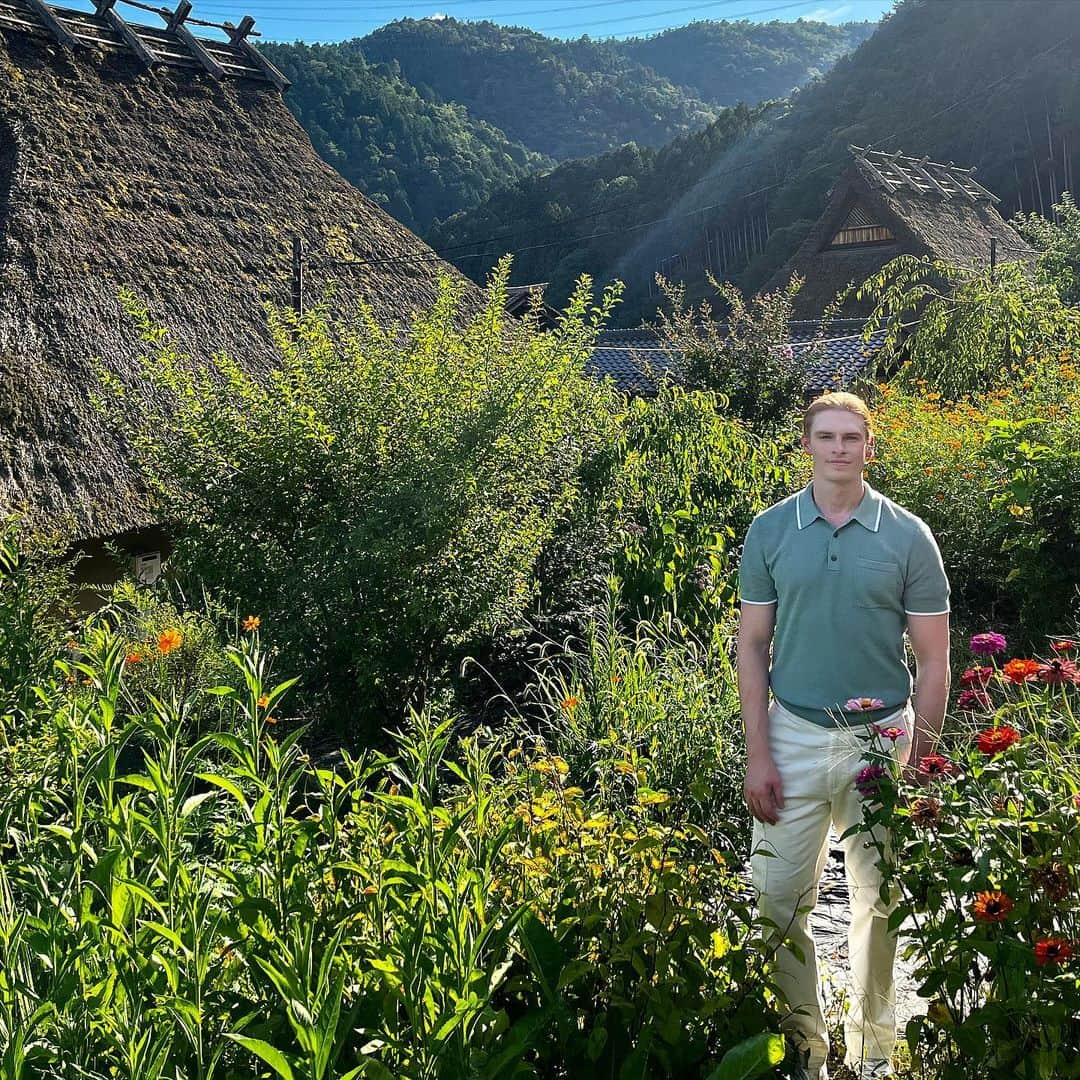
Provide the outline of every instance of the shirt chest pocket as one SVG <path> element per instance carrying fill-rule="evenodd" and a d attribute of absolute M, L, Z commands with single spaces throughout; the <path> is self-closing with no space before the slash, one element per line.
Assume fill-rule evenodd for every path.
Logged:
<path fill-rule="evenodd" d="M 900 605 L 901 575 L 899 565 L 893 562 L 856 557 L 854 564 L 854 589 L 856 605 L 862 608 L 891 608 Z"/>

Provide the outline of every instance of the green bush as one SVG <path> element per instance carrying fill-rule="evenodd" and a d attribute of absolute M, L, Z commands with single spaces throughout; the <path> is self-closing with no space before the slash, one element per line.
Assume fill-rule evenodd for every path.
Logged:
<path fill-rule="evenodd" d="M 612 291 L 592 307 L 587 280 L 581 283 L 557 331 L 545 335 L 503 313 L 508 263 L 494 277 L 481 310 L 464 310 L 460 288 L 443 279 L 434 305 L 403 326 L 383 328 L 365 308 L 354 325 L 330 325 L 318 312 L 301 320 L 270 315 L 281 364 L 264 379 L 247 374 L 230 358 L 215 357 L 213 374 L 194 373 L 133 301 L 132 307 L 156 353 L 144 366 L 148 381 L 162 394 L 143 394 L 141 423 L 130 433 L 156 496 L 157 512 L 177 541 L 170 571 L 190 577 L 239 610 L 256 614 L 281 648 L 285 664 L 303 672 L 302 703 L 345 722 L 378 726 L 425 700 L 466 652 L 518 617 L 532 595 L 534 566 L 541 547 L 576 496 L 578 465 L 604 438 L 611 423 L 612 395 L 582 373 L 588 345 L 616 299 Z"/>
<path fill-rule="evenodd" d="M 545 596 L 586 611 L 578 627 L 604 611 L 609 573 L 617 576 L 624 613 L 631 620 L 675 616 L 705 640 L 733 608 L 739 545 L 751 519 L 787 481 L 776 444 L 754 435 L 743 422 L 725 415 L 716 394 L 665 386 L 654 400 L 636 399 L 629 402 L 613 438 L 584 465 L 581 499 L 551 545 L 542 575 Z"/>
<path fill-rule="evenodd" d="M 658 280 L 670 313 L 662 308 L 658 311 L 660 333 L 674 352 L 682 357 L 688 386 L 720 394 L 724 412 L 745 420 L 753 429 L 766 433 L 775 431 L 806 398 L 809 352 L 804 350 L 797 356 L 789 342 L 789 324 L 793 317 L 793 302 L 803 283 L 797 275 L 782 290 L 756 295 L 748 305 L 738 287 L 728 282 L 718 282 L 709 273 L 708 280 L 718 293 L 725 310 L 723 320 L 718 322 L 711 303 L 705 299 L 696 308 L 686 303 L 684 286 Z"/>

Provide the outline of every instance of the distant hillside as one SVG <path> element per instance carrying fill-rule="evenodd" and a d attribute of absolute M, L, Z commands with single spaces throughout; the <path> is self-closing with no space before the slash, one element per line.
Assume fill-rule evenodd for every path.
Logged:
<path fill-rule="evenodd" d="M 459 210 L 474 207 L 498 189 L 559 161 L 590 155 L 631 142 L 648 148 L 707 127 L 729 103 L 781 95 L 817 74 L 871 31 L 875 23 L 833 27 L 818 23 L 699 23 L 652 38 L 624 42 L 558 41 L 529 30 L 448 19 L 395 21 L 365 38 L 334 45 L 268 44 L 261 47 L 295 84 L 285 98 L 322 156 L 347 178 L 404 223 L 421 232 Z M 701 90 L 677 82 L 693 77 Z"/>
<path fill-rule="evenodd" d="M 465 107 L 426 98 L 390 65 L 369 65 L 354 48 L 298 44 L 265 44 L 261 49 L 294 82 L 285 99 L 324 160 L 397 219 L 416 231 L 424 231 L 433 221 L 480 202 L 492 192 L 537 169 L 553 164 L 548 158 L 507 137 L 502 131 L 471 115 Z"/>
<path fill-rule="evenodd" d="M 876 31 L 878 23 L 866 22 L 850 23 L 837 26 L 800 19 L 794 22 L 700 21 L 656 35 L 614 44 L 614 48 L 713 105 L 753 104 L 768 99 L 783 97 L 829 69 L 840 57 L 856 48 Z"/>
<path fill-rule="evenodd" d="M 1080 5 L 1073 0 L 974 0 L 963 4 L 902 0 L 876 33 L 821 78 L 766 113 L 739 138 L 714 140 L 705 166 L 680 171 L 664 151 L 643 161 L 638 173 L 613 186 L 606 158 L 576 164 L 575 183 L 563 184 L 559 170 L 542 180 L 558 203 L 560 224 L 552 225 L 544 213 L 524 213 L 544 198 L 531 177 L 445 224 L 434 243 L 462 243 L 537 226 L 522 245 L 516 240 L 489 248 L 533 246 L 516 260 L 514 280 L 564 282 L 575 272 L 588 271 L 601 280 L 618 275 L 629 287 L 620 320 L 632 323 L 650 309 L 649 286 L 656 269 L 686 280 L 691 289 L 703 289 L 706 235 L 722 232 L 730 238 L 770 230 L 763 252 L 727 273 L 749 288 L 759 287 L 794 249 L 823 208 L 828 187 L 850 162 L 849 142 L 976 166 L 978 179 L 1002 198 L 1001 211 L 1048 208 L 1055 192 L 1071 184 L 1080 143 L 1080 72 L 1074 60 L 1080 47 Z M 602 214 L 623 200 L 622 186 L 632 183 L 636 191 L 667 192 L 632 214 L 637 222 L 668 216 L 676 219 L 630 232 L 630 217 Z M 539 248 L 548 238 L 587 237 L 599 222 L 621 221 L 622 235 Z M 487 271 L 487 260 L 460 260 L 461 269 L 479 279 Z"/>
<path fill-rule="evenodd" d="M 556 40 L 527 29 L 448 19 L 397 20 L 355 43 L 370 62 L 396 62 L 405 78 L 427 95 L 461 104 L 517 141 L 559 160 L 590 155 L 632 141 L 644 146 L 659 146 L 677 135 L 699 130 L 716 117 L 719 106 L 785 95 L 828 67 L 867 36 L 876 24 L 857 24 L 856 28 L 801 22 L 760 25 L 746 22 L 698 22 L 657 37 L 626 41 Z"/>

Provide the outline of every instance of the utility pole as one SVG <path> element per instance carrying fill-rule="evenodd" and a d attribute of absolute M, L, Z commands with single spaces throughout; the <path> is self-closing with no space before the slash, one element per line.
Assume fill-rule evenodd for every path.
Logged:
<path fill-rule="evenodd" d="M 292 252 L 292 277 L 291 304 L 294 311 L 298 317 L 304 315 L 304 246 L 302 238 L 298 235 L 293 237 Z"/>

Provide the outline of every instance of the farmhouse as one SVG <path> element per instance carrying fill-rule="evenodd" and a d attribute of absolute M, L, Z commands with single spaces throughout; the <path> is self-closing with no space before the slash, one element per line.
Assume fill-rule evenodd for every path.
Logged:
<path fill-rule="evenodd" d="M 795 300 L 795 314 L 802 319 L 819 318 L 838 292 L 851 282 L 862 283 L 898 255 L 909 254 L 972 267 L 987 267 L 993 254 L 1000 261 L 1034 258 L 1034 252 L 1000 215 L 996 207 L 1000 200 L 972 177 L 975 170 L 894 153 L 850 147 L 854 161 L 831 188 L 825 210 L 792 257 L 765 287 L 770 292 L 787 283 L 795 272 L 806 280 Z M 871 304 L 851 298 L 840 312 L 846 317 L 868 316 Z"/>
<path fill-rule="evenodd" d="M 191 5 L 184 0 L 162 29 L 132 24 L 119 14 L 114 0 L 97 0 L 97 15 L 54 8 L 36 0 L 3 0 L 0 17 L 0 513 L 18 509 L 49 525 L 69 522 L 80 542 L 117 538 L 136 555 L 161 548 L 123 443 L 102 421 L 92 405 L 98 363 L 133 386 L 143 346 L 117 295 L 126 288 L 148 303 L 154 318 L 197 363 L 223 350 L 251 371 L 263 370 L 275 360 L 263 304 L 289 305 L 293 287 L 293 252 L 297 237 L 307 252 L 308 289 L 315 294 L 336 278 L 335 313 L 346 314 L 363 297 L 384 320 L 400 317 L 432 299 L 437 271 L 464 280 L 418 239 L 322 162 L 282 99 L 288 83 L 249 43 L 253 20 L 225 27 L 229 41 L 215 41 L 192 34 Z"/>

